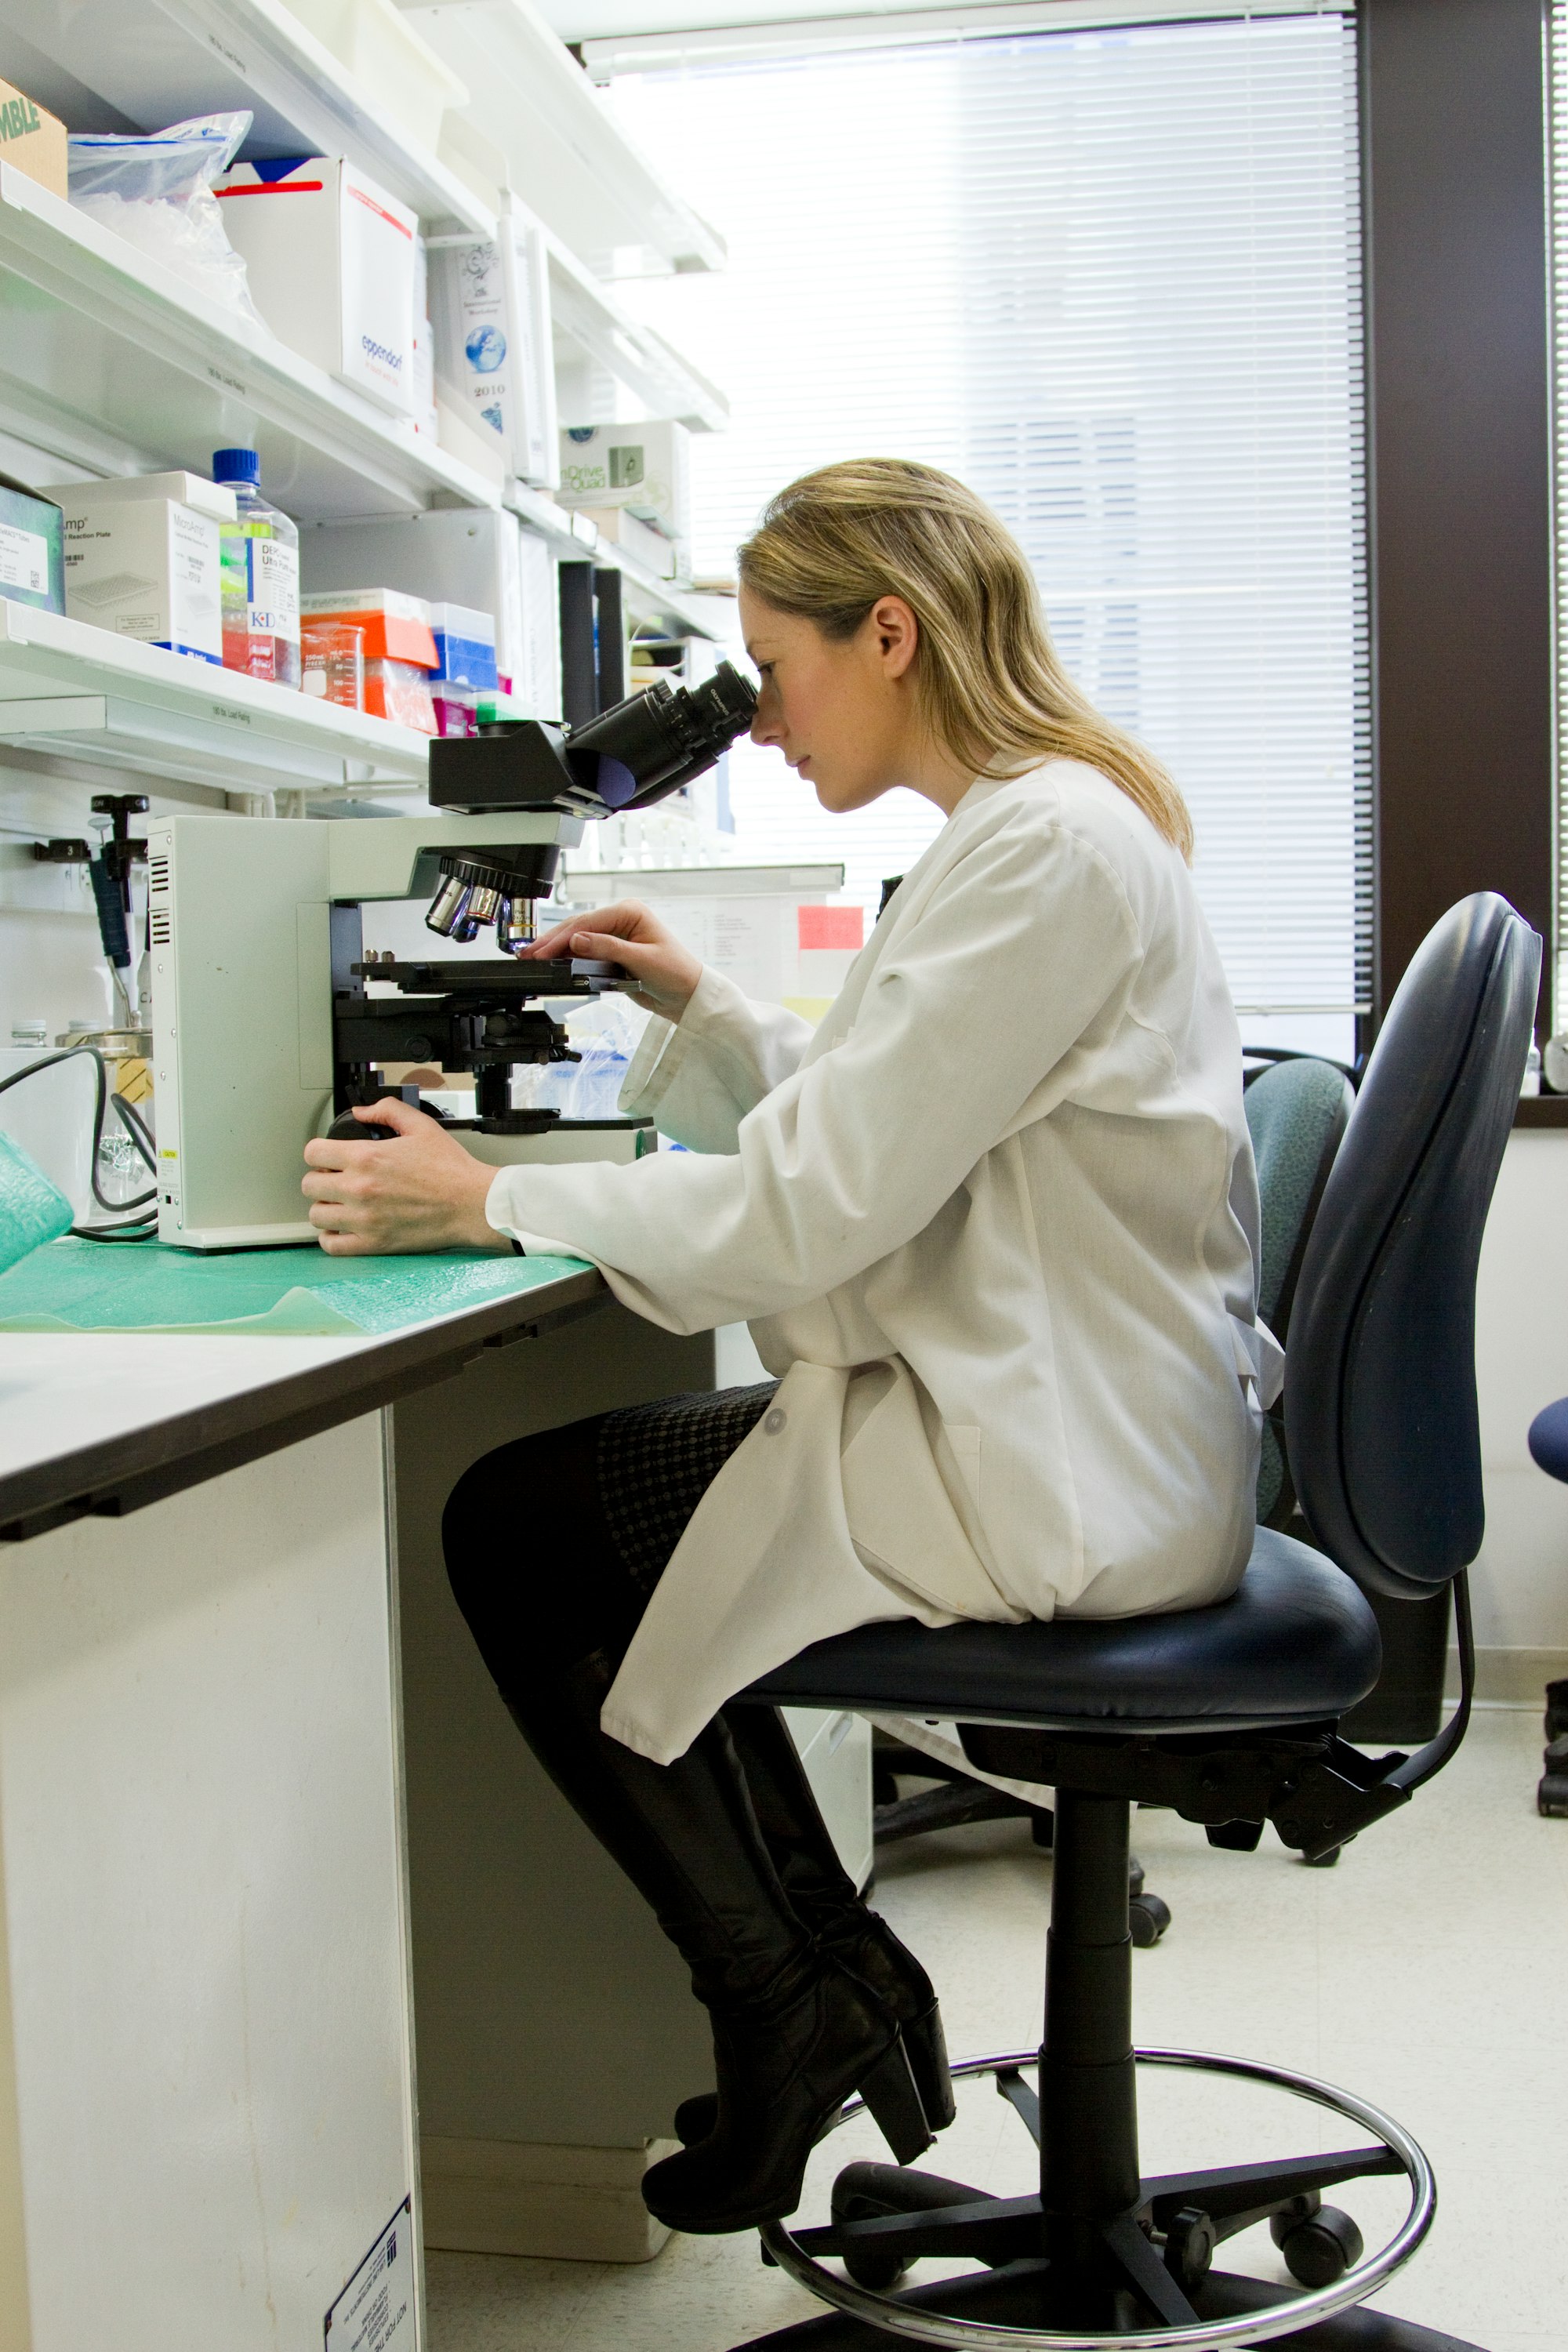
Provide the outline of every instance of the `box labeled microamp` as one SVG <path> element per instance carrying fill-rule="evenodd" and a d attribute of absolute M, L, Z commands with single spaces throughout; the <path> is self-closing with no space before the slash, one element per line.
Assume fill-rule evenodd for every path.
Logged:
<path fill-rule="evenodd" d="M 58 486 L 47 493 L 63 511 L 66 609 L 69 616 L 118 635 L 222 665 L 220 523 L 235 520 L 234 490 L 183 471 Z"/>
<path fill-rule="evenodd" d="M 416 215 L 345 161 L 310 157 L 237 164 L 222 176 L 216 188 L 230 242 L 246 261 L 251 294 L 262 317 L 281 341 L 384 408 L 404 416 L 414 414 L 416 248 Z"/>

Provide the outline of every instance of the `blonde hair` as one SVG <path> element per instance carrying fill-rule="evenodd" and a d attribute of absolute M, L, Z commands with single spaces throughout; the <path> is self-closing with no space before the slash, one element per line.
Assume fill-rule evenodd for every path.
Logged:
<path fill-rule="evenodd" d="M 955 478 L 913 461 L 868 458 L 841 462 L 799 478 L 770 500 L 756 532 L 737 551 L 741 582 L 769 606 L 814 623 L 831 640 L 854 636 L 881 595 L 897 594 L 912 608 L 921 632 L 918 678 L 923 713 L 933 736 L 960 761 L 985 776 L 1014 777 L 1051 757 L 1075 760 L 1101 771 L 1135 803 L 1163 837 L 1191 861 L 1194 837 L 1188 811 L 1173 782 L 1146 748 L 1099 713 L 1062 669 L 1052 646 L 1034 576 L 1018 543 L 981 499 Z"/>

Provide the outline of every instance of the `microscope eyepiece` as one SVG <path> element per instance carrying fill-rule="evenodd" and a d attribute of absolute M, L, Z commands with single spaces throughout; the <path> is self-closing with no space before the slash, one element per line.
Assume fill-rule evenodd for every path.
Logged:
<path fill-rule="evenodd" d="M 707 682 L 693 689 L 672 688 L 661 680 L 568 732 L 564 746 L 574 771 L 595 788 L 611 810 L 659 797 L 706 771 L 750 725 L 758 702 L 754 690 L 731 665 L 724 661 Z M 598 772 L 584 774 L 586 761 L 596 758 Z"/>
<path fill-rule="evenodd" d="M 694 688 L 674 688 L 661 680 L 570 730 L 527 721 L 490 722 L 476 737 L 437 740 L 429 753 L 431 805 L 473 814 L 553 808 L 601 816 L 657 802 L 705 772 L 751 724 L 758 704 L 755 690 L 731 664 L 722 661 L 710 677 Z M 426 919 L 430 929 L 462 941 L 494 921 L 502 952 L 517 954 L 533 936 L 531 900 L 549 895 L 559 854 L 555 848 L 489 846 L 441 856 L 441 882 Z"/>

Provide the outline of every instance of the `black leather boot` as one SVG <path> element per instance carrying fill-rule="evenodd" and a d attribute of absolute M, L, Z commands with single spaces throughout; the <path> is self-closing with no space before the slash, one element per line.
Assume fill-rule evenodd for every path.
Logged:
<path fill-rule="evenodd" d="M 703 2140 L 650 2168 L 642 2180 L 643 2200 L 655 2217 L 674 2228 L 700 2235 L 739 2231 L 794 2212 L 800 2202 L 806 2160 L 826 2125 L 858 2090 L 900 2164 L 909 2164 L 932 2144 L 900 2031 L 884 2008 L 854 1976 L 824 1953 L 800 1990 L 773 1998 L 712 2008 L 718 2088 L 714 2126 Z"/>
<path fill-rule="evenodd" d="M 863 1902 L 840 1863 L 781 1714 L 772 1707 L 730 1706 L 723 1715 L 742 1769 L 759 1827 L 790 1905 L 821 1946 L 871 1991 L 898 2021 L 929 2126 L 938 2132 L 953 2121 L 955 2106 L 937 1996 L 925 1969 L 880 1917 Z M 674 2117 L 675 2133 L 688 2147 L 703 2141 L 718 2118 L 716 2095 L 704 2093 L 682 2102 Z"/>
<path fill-rule="evenodd" d="M 864 2095 L 900 2162 L 909 2162 L 931 2143 L 896 2019 L 871 1990 L 817 1947 L 791 1904 L 760 1832 L 725 1718 L 719 1717 L 673 1765 L 658 1766 L 603 1734 L 598 1717 L 617 1663 L 600 1650 L 571 1667 L 515 1671 L 506 1703 L 535 1754 L 583 1820 L 643 1894 L 690 1969 L 694 1990 L 712 2017 L 719 2088 L 714 2128 L 700 2149 L 669 2158 L 645 2177 L 644 2198 L 658 2217 L 687 2231 L 710 2233 L 749 2227 L 795 2210 L 806 2158 L 824 2125 L 856 2089 Z"/>

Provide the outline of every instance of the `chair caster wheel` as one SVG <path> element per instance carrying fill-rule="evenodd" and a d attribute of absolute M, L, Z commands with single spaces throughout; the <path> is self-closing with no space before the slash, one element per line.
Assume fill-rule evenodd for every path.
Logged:
<path fill-rule="evenodd" d="M 1340 1847 L 1335 1847 L 1328 1853 L 1316 1857 L 1300 1856 L 1303 1866 L 1317 1868 L 1328 1868 L 1337 1865 L 1341 1859 L 1343 1849 Z"/>
<path fill-rule="evenodd" d="M 1270 2231 L 1294 2280 L 1310 2290 L 1334 2285 L 1363 2254 L 1363 2239 L 1353 2219 L 1339 2208 L 1321 2206 L 1302 2220 L 1289 2214 L 1276 2216 L 1270 2222 Z"/>
<path fill-rule="evenodd" d="M 883 2293 L 891 2291 L 902 2280 L 910 2265 L 895 2255 L 880 2252 L 868 2246 L 861 2246 L 843 2256 L 845 2270 L 855 2284 L 870 2292 Z"/>
<path fill-rule="evenodd" d="M 1209 2214 L 1197 2207 L 1186 2207 L 1177 2212 L 1168 2228 L 1163 2252 L 1164 2267 L 1184 2293 L 1197 2287 L 1210 2270 L 1216 2243 L 1216 2229 Z"/>
<path fill-rule="evenodd" d="M 889 2292 L 896 2286 L 912 2265 L 899 2252 L 869 2243 L 854 2245 L 840 2256 L 848 2277 L 858 2286 L 874 2293 Z M 868 2194 L 863 2182 L 876 2177 L 871 2167 L 850 2167 L 835 2183 L 830 2210 L 835 2227 L 849 2221 L 872 2219 L 899 2210 L 897 2205 L 876 2194 Z"/>
<path fill-rule="evenodd" d="M 1172 1916 L 1168 1906 L 1157 1895 L 1142 1893 L 1129 1902 L 1129 1916 L 1132 1943 L 1140 1948 L 1149 1948 L 1158 1943 L 1170 1925 Z"/>

